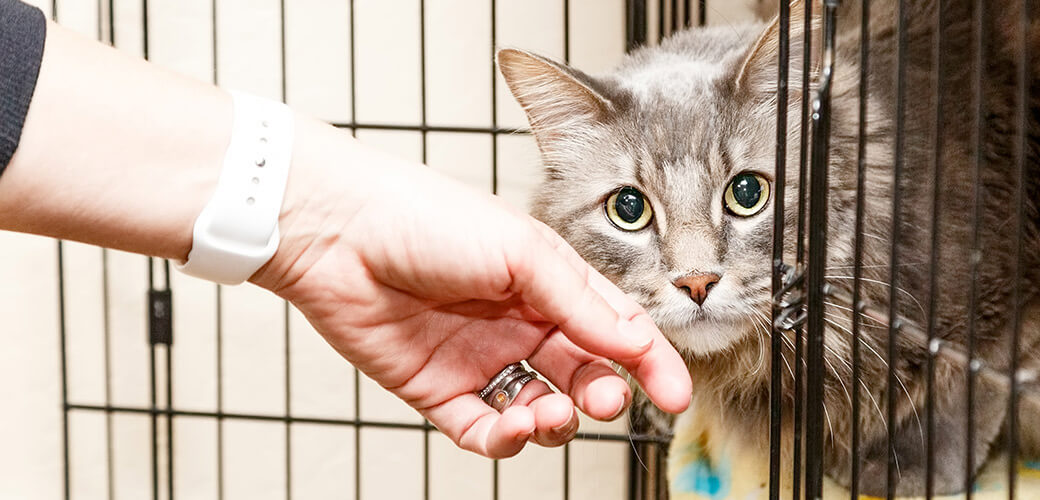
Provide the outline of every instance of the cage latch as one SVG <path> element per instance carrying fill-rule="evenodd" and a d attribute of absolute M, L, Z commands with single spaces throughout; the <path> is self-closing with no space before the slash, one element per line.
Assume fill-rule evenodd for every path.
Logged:
<path fill-rule="evenodd" d="M 803 284 L 804 280 L 804 273 L 800 266 L 796 267 L 780 262 L 777 266 L 777 271 L 781 276 L 781 287 L 773 297 L 773 303 L 776 310 L 774 327 L 781 330 L 791 330 L 804 324 L 807 318 L 807 313 L 804 308 L 805 297 Z"/>
<path fill-rule="evenodd" d="M 169 289 L 161 290 L 153 290 L 149 290 L 149 324 L 150 340 L 151 344 L 161 344 L 172 345 L 172 294 Z"/>

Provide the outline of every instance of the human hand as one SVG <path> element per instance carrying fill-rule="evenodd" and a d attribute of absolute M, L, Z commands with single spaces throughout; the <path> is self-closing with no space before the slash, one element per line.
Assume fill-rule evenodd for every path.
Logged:
<path fill-rule="evenodd" d="M 283 238 L 277 255 L 252 280 L 294 303 L 331 346 L 368 376 L 416 409 L 462 448 L 495 458 L 516 455 L 529 439 L 546 446 L 560 445 L 572 439 L 578 427 L 575 405 L 594 419 L 616 419 L 632 399 L 629 386 L 612 368 L 609 359 L 615 360 L 637 380 L 660 408 L 677 413 L 688 405 L 692 387 L 683 361 L 654 325 L 645 311 L 587 264 L 552 230 L 491 196 L 470 189 L 430 169 L 380 155 L 330 129 L 298 134 L 302 138 L 323 136 L 347 149 L 335 151 L 298 144 L 302 151 L 326 151 L 314 160 L 295 158 L 281 223 Z M 565 394 L 554 393 L 543 381 L 528 382 L 512 405 L 500 415 L 475 395 L 504 366 L 523 359 Z M 349 165 L 311 167 L 336 157 L 345 159 Z"/>
<path fill-rule="evenodd" d="M 563 444 L 576 432 L 575 405 L 594 418 L 607 419 L 619 415 L 631 397 L 627 384 L 614 373 L 607 359 L 615 359 L 633 375 L 662 409 L 678 412 L 688 404 L 691 388 L 685 366 L 642 309 L 589 267 L 555 233 L 486 194 L 474 192 L 429 169 L 374 153 L 328 125 L 300 117 L 296 123 L 293 164 L 279 223 L 282 240 L 276 256 L 251 279 L 294 303 L 333 347 L 373 379 L 411 404 L 462 447 L 496 458 L 517 453 L 529 438 L 546 445 Z M 0 229 L 45 235 L 182 261 L 192 248 L 194 223 L 217 185 L 232 123 L 230 96 L 207 84 L 181 78 L 52 24 L 48 28 L 43 62 L 18 149 L 0 181 Z M 472 394 L 505 366 L 523 358 L 567 395 L 551 393 L 543 381 L 528 383 L 511 408 L 500 415 Z"/>

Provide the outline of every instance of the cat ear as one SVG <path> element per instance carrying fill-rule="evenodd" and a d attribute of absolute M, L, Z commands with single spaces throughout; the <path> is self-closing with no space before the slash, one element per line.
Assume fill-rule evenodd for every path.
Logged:
<path fill-rule="evenodd" d="M 527 52 L 514 49 L 502 49 L 497 54 L 498 66 L 509 88 L 526 113 L 533 130 L 540 143 L 566 133 L 576 127 L 582 127 L 603 119 L 613 108 L 611 101 L 594 87 L 595 81 L 586 74 L 550 60 Z"/>
<path fill-rule="evenodd" d="M 751 48 L 739 69 L 736 80 L 736 88 L 757 93 L 775 93 L 777 89 L 781 29 L 779 17 L 775 17 L 766 30 Z M 806 36 L 805 29 L 805 0 L 791 0 L 790 5 L 789 28 L 789 89 L 801 90 L 804 68 L 803 59 Z M 810 24 L 812 49 L 809 64 L 811 85 L 819 79 L 821 58 L 819 50 L 822 32 L 822 18 L 814 14 Z M 808 0 L 813 2 L 813 12 L 817 14 L 820 10 L 819 0 Z"/>

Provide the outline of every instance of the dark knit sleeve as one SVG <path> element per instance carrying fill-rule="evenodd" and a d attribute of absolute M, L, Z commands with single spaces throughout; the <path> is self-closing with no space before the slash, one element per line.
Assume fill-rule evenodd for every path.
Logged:
<path fill-rule="evenodd" d="M 17 0 L 0 0 L 0 173 L 1 175 L 17 148 L 28 109 L 35 87 L 40 67 L 43 51 L 46 28 L 46 21 L 42 11 Z"/>

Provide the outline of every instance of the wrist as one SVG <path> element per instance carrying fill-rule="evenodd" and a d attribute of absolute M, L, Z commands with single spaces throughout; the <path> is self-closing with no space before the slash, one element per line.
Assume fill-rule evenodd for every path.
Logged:
<path fill-rule="evenodd" d="M 278 222 L 280 243 L 273 257 L 248 280 L 279 295 L 294 284 L 325 254 L 326 250 L 342 238 L 349 222 L 364 204 L 367 196 L 368 174 L 360 144 L 348 134 L 315 119 L 296 115 L 297 130 L 288 180 Z"/>

